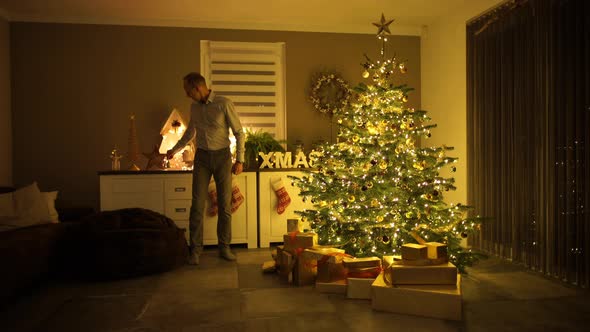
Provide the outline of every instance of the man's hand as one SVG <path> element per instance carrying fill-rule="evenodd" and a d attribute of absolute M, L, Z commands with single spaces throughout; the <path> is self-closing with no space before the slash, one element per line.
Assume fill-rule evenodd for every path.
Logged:
<path fill-rule="evenodd" d="M 233 174 L 238 175 L 243 172 L 243 164 L 241 162 L 237 161 L 233 164 L 232 168 L 232 172 Z"/>
<path fill-rule="evenodd" d="M 166 158 L 169 160 L 173 159 L 174 155 L 172 150 L 171 149 L 167 151 L 166 154 Z"/>

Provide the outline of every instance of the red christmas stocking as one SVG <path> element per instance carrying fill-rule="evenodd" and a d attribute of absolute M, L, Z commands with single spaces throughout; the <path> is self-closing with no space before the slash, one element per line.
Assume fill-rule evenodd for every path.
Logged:
<path fill-rule="evenodd" d="M 244 197 L 241 192 L 237 184 L 237 182 L 235 182 L 235 178 L 232 178 L 232 203 L 231 210 L 232 214 L 237 210 L 244 201 Z"/>
<path fill-rule="evenodd" d="M 272 186 L 277 196 L 278 201 L 277 204 L 277 213 L 280 214 L 284 213 L 286 209 L 291 202 L 290 196 L 286 190 L 281 178 L 280 177 L 276 180 L 272 181 Z"/>
<path fill-rule="evenodd" d="M 208 189 L 208 193 L 210 201 L 210 205 L 207 211 L 207 214 L 212 217 L 216 215 L 217 215 L 218 210 L 218 206 L 217 195 L 216 186 L 214 181 L 210 181 Z"/>
<path fill-rule="evenodd" d="M 209 185 L 208 193 L 210 201 L 210 205 L 207 211 L 207 214 L 212 217 L 218 214 L 218 206 L 216 186 L 214 181 L 211 181 Z M 232 187 L 231 210 L 232 214 L 239 208 L 244 201 L 244 197 L 241 192 L 237 184 L 232 177 Z"/>

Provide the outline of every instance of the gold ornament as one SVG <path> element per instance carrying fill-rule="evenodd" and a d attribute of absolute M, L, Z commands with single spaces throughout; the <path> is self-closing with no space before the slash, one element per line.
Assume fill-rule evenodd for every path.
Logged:
<path fill-rule="evenodd" d="M 377 208 L 375 207 L 379 207 L 380 204 L 378 200 L 374 198 L 374 199 L 371 200 L 371 206 Z"/>
<path fill-rule="evenodd" d="M 366 79 L 367 78 L 371 75 L 370 74 L 369 72 L 365 70 L 362 74 L 362 77 Z"/>
<path fill-rule="evenodd" d="M 369 187 L 369 189 L 373 187 L 373 183 L 372 182 L 368 182 L 366 185 L 368 189 Z"/>
<path fill-rule="evenodd" d="M 355 196 L 353 195 L 351 195 L 348 197 L 348 201 L 352 203 L 353 202 L 355 201 Z"/>
<path fill-rule="evenodd" d="M 400 71 L 401 73 L 405 73 L 407 72 L 407 68 L 406 68 L 404 63 L 400 63 L 399 66 Z"/>
<path fill-rule="evenodd" d="M 383 161 L 382 160 L 379 164 L 379 168 L 382 170 L 385 170 L 387 167 L 387 162 Z"/>
<path fill-rule="evenodd" d="M 383 222 L 384 218 L 383 216 L 377 216 L 376 218 L 377 222 Z"/>
<path fill-rule="evenodd" d="M 404 95 L 402 99 L 403 102 L 407 102 L 408 101 L 408 97 Z"/>
<path fill-rule="evenodd" d="M 352 137 L 352 141 L 355 143 L 357 143 L 360 139 L 361 138 L 357 135 L 355 135 Z"/>

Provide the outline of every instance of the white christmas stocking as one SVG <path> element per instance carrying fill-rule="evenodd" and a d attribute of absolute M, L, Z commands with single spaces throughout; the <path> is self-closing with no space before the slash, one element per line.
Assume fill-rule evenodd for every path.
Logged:
<path fill-rule="evenodd" d="M 272 186 L 277 196 L 278 201 L 277 202 L 277 213 L 280 214 L 284 213 L 286 209 L 291 202 L 290 196 L 286 190 L 281 178 L 280 177 L 275 180 L 272 180 Z"/>

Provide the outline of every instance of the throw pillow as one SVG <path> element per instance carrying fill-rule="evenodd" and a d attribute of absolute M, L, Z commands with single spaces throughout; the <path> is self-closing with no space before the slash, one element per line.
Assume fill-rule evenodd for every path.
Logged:
<path fill-rule="evenodd" d="M 36 182 L 33 182 L 32 184 L 16 190 L 13 194 L 15 206 L 15 211 L 17 215 L 22 222 L 22 226 L 24 226 L 46 222 L 50 221 L 49 210 L 46 201 L 40 191 Z"/>
<path fill-rule="evenodd" d="M 52 191 L 50 192 L 42 192 L 42 194 L 47 204 L 48 209 L 49 213 L 49 221 L 53 223 L 55 223 L 59 222 L 59 216 L 57 211 L 55 207 L 55 201 L 57 197 L 58 193 L 58 191 Z"/>
<path fill-rule="evenodd" d="M 13 195 L 13 193 L 8 193 L 4 194 L 0 194 L 0 217 L 12 217 L 16 216 L 14 208 Z"/>

